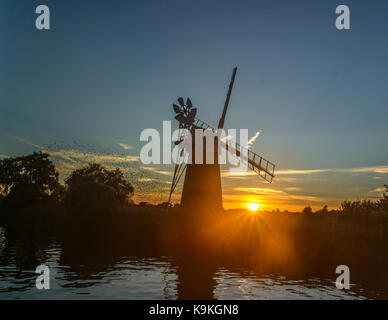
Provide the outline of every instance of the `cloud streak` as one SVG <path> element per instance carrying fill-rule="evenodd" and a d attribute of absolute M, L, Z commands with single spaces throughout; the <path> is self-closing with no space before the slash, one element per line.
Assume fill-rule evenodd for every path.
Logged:
<path fill-rule="evenodd" d="M 379 173 L 388 174 L 388 165 L 383 165 L 381 166 L 358 167 L 354 168 L 336 168 L 318 169 L 298 170 L 288 169 L 290 170 L 285 170 L 275 171 L 275 175 L 301 175 L 305 174 L 328 173 Z"/>
<path fill-rule="evenodd" d="M 388 174 L 388 165 L 383 165 L 379 166 L 358 167 L 352 168 L 336 168 L 314 169 L 297 169 L 275 170 L 275 177 L 281 175 L 281 176 L 294 175 L 307 175 L 325 173 L 371 173 Z M 258 175 L 253 171 L 249 170 L 245 172 L 232 172 L 224 171 L 221 175 L 227 177 L 240 176 L 245 176 Z"/>
<path fill-rule="evenodd" d="M 118 142 L 118 145 L 122 147 L 122 148 L 126 150 L 130 150 L 133 149 L 133 146 L 120 142 Z"/>
<path fill-rule="evenodd" d="M 55 152 L 48 152 L 52 158 L 53 157 L 59 158 L 71 162 L 82 162 L 86 163 L 93 162 L 97 162 L 115 164 L 123 164 L 131 162 L 136 162 L 139 160 L 139 156 L 125 155 L 126 156 L 111 154 L 107 155 L 87 152 L 83 152 L 78 150 L 62 150 Z"/>
<path fill-rule="evenodd" d="M 261 132 L 262 131 L 257 131 L 254 136 L 250 139 L 249 138 L 248 145 L 248 149 L 252 146 L 255 141 L 259 136 Z"/>
<path fill-rule="evenodd" d="M 155 179 L 149 178 L 138 178 L 137 181 L 140 182 L 151 182 L 155 181 Z"/>
<path fill-rule="evenodd" d="M 8 134 L 6 134 L 10 137 L 18 141 L 27 145 L 29 145 L 41 150 L 45 148 L 44 147 L 33 143 L 31 142 L 14 135 Z"/>
<path fill-rule="evenodd" d="M 172 172 L 170 171 L 166 171 L 156 169 L 158 168 L 151 167 L 147 167 L 143 166 L 140 168 L 148 171 L 151 171 L 158 174 L 163 175 L 172 175 Z"/>
<path fill-rule="evenodd" d="M 372 193 L 384 193 L 386 190 L 386 188 L 382 187 L 384 188 L 377 188 L 369 192 Z"/>
<path fill-rule="evenodd" d="M 267 188 L 263 188 L 245 187 L 235 187 L 237 188 L 233 188 L 233 190 L 244 192 L 259 194 L 269 194 L 278 193 L 276 194 L 284 193 L 283 191 L 274 189 Z"/>

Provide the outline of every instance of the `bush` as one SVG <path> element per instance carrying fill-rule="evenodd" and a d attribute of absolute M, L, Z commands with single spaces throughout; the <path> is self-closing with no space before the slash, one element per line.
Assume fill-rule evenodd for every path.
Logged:
<path fill-rule="evenodd" d="M 312 212 L 312 210 L 310 206 L 308 206 L 304 208 L 302 212 L 304 214 L 311 214 Z"/>
<path fill-rule="evenodd" d="M 89 164 L 85 167 L 74 171 L 66 181 L 66 191 L 64 200 L 67 211 L 67 216 L 72 219 L 72 223 L 77 221 L 82 224 L 91 224 L 95 225 L 107 222 L 111 214 L 119 205 L 128 204 L 133 194 L 133 187 L 123 177 L 123 172 L 119 169 L 115 169 L 111 170 L 106 168 L 99 164 Z"/>
<path fill-rule="evenodd" d="M 134 189 L 132 185 L 125 180 L 123 172 L 119 169 L 114 169 L 110 170 L 99 164 L 94 163 L 90 163 L 84 168 L 78 169 L 72 172 L 72 174 L 67 178 L 65 182 L 67 186 L 70 193 L 72 193 L 75 188 L 79 190 L 82 187 L 86 195 L 89 191 L 84 187 L 89 186 L 93 186 L 93 184 L 102 184 L 112 188 L 111 191 L 113 190 L 114 198 L 119 201 L 127 201 L 131 199 L 134 193 Z"/>

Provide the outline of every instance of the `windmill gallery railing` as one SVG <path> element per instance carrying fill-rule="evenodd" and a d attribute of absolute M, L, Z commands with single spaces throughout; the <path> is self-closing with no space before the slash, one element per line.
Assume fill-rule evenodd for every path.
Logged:
<path fill-rule="evenodd" d="M 229 140 L 228 142 L 220 141 L 220 146 L 223 147 L 231 153 L 235 155 L 247 163 L 249 169 L 253 170 L 268 182 L 272 183 L 274 176 L 275 165 L 271 162 L 247 148 L 243 147 L 239 143 Z M 216 130 L 205 122 L 195 117 L 193 124 L 194 129 L 212 130 L 214 133 Z"/>

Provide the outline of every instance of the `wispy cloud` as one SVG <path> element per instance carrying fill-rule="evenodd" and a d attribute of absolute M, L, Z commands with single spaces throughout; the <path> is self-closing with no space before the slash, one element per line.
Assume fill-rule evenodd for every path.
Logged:
<path fill-rule="evenodd" d="M 386 191 L 386 188 L 382 187 L 383 188 L 376 188 L 376 189 L 369 191 L 372 193 L 382 193 Z"/>
<path fill-rule="evenodd" d="M 166 171 L 158 170 L 157 168 L 151 167 L 142 166 L 141 169 L 147 170 L 156 173 L 163 175 L 172 175 L 172 172 L 170 171 Z"/>
<path fill-rule="evenodd" d="M 380 166 L 361 167 L 349 168 L 336 168 L 314 169 L 297 169 L 275 170 L 275 177 L 278 176 L 307 175 L 325 173 L 371 173 L 388 174 L 388 165 L 384 165 Z M 244 172 L 240 172 L 238 171 L 234 172 L 230 172 L 227 170 L 222 172 L 222 177 L 245 176 L 253 176 L 258 174 L 251 170 Z M 285 178 L 278 178 L 279 181 Z"/>
<path fill-rule="evenodd" d="M 118 142 L 118 145 L 122 147 L 122 148 L 126 150 L 130 150 L 133 149 L 133 146 L 120 142 Z"/>
<path fill-rule="evenodd" d="M 266 188 L 245 187 L 244 187 L 235 187 L 237 188 L 233 188 L 233 190 L 245 192 L 259 194 L 267 194 L 280 193 L 284 193 L 283 191 L 274 189 Z"/>
<path fill-rule="evenodd" d="M 299 179 L 292 177 L 288 177 L 282 176 L 284 177 L 276 177 L 276 182 L 281 182 L 290 183 L 298 181 Z"/>
<path fill-rule="evenodd" d="M 250 148 L 253 144 L 255 141 L 259 136 L 261 132 L 262 131 L 257 131 L 254 136 L 250 139 L 249 138 L 248 144 L 248 148 Z"/>
<path fill-rule="evenodd" d="M 302 189 L 298 187 L 288 187 L 283 190 L 285 190 L 291 192 L 297 191 L 301 191 Z"/>
<path fill-rule="evenodd" d="M 149 178 L 138 178 L 137 181 L 140 182 L 150 182 L 155 181 L 155 179 Z"/>
<path fill-rule="evenodd" d="M 292 170 L 294 169 L 276 171 L 274 175 L 295 175 L 304 174 L 327 173 L 331 172 L 340 173 L 384 173 L 382 174 L 388 173 L 388 165 L 383 165 L 381 166 L 360 167 L 350 168 L 335 168 L 319 169 L 297 170 Z"/>
<path fill-rule="evenodd" d="M 283 200 L 288 199 L 299 200 L 311 202 L 321 202 L 329 200 L 329 199 L 318 197 L 303 195 L 297 195 L 287 194 L 287 197 Z"/>
<path fill-rule="evenodd" d="M 286 169 L 288 170 L 283 170 L 275 171 L 275 175 L 292 175 L 307 174 L 311 174 L 320 173 L 329 172 L 333 169 L 309 169 L 305 170 L 293 169 Z"/>
<path fill-rule="evenodd" d="M 87 152 L 83 152 L 78 150 L 62 150 L 54 152 L 49 152 L 51 157 L 55 157 L 63 159 L 72 162 L 82 162 L 86 163 L 93 162 L 101 163 L 120 164 L 124 164 L 130 162 L 137 162 L 140 158 L 137 156 L 128 155 L 122 156 L 124 155 L 106 154 L 108 155 Z"/>
<path fill-rule="evenodd" d="M 238 177 L 253 176 L 257 176 L 257 173 L 253 171 L 249 170 L 247 171 L 230 171 L 226 171 L 222 172 L 222 176 L 229 177 Z"/>
<path fill-rule="evenodd" d="M 20 142 L 34 147 L 41 150 L 45 148 L 44 147 L 33 143 L 17 136 L 10 134 L 6 134 L 10 137 Z"/>

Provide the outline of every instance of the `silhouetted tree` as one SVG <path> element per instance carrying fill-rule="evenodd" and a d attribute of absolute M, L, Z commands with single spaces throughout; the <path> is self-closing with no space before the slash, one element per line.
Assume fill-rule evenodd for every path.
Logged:
<path fill-rule="evenodd" d="M 99 183 L 113 188 L 116 198 L 121 200 L 125 200 L 132 196 L 134 192 L 133 186 L 124 179 L 124 175 L 122 171 L 118 168 L 110 170 L 99 164 L 95 163 L 89 163 L 86 167 L 73 171 L 71 175 L 65 180 L 66 185 L 68 186 L 69 190 L 75 187 L 77 187 L 86 183 Z"/>
<path fill-rule="evenodd" d="M 380 206 L 378 202 L 374 202 L 370 200 L 365 200 L 361 201 L 345 201 L 341 203 L 340 211 L 343 213 L 348 214 L 358 214 L 356 215 L 362 214 L 364 215 L 379 210 L 379 206 Z"/>
<path fill-rule="evenodd" d="M 387 212 L 388 212 L 388 185 L 384 185 L 384 186 L 386 189 L 383 195 L 383 198 L 379 200 L 379 205 L 381 208 L 383 210 Z"/>
<path fill-rule="evenodd" d="M 310 206 L 308 206 L 306 207 L 302 210 L 303 215 L 304 214 L 311 214 L 312 212 L 312 210 Z"/>
<path fill-rule="evenodd" d="M 109 210 L 113 203 L 130 201 L 134 193 L 134 189 L 132 185 L 124 179 L 123 173 L 119 168 L 110 170 L 99 164 L 93 163 L 89 163 L 86 167 L 73 171 L 69 177 L 65 181 L 67 188 L 65 199 L 66 204 L 68 208 L 73 209 L 91 211 L 109 211 Z"/>
<path fill-rule="evenodd" d="M 3 205 L 14 207 L 20 207 L 42 202 L 58 197 L 62 188 L 58 181 L 58 173 L 53 164 L 49 158 L 49 153 L 34 153 L 33 154 L 21 157 L 13 158 L 7 158 L 0 161 L 0 189 L 3 196 Z"/>

